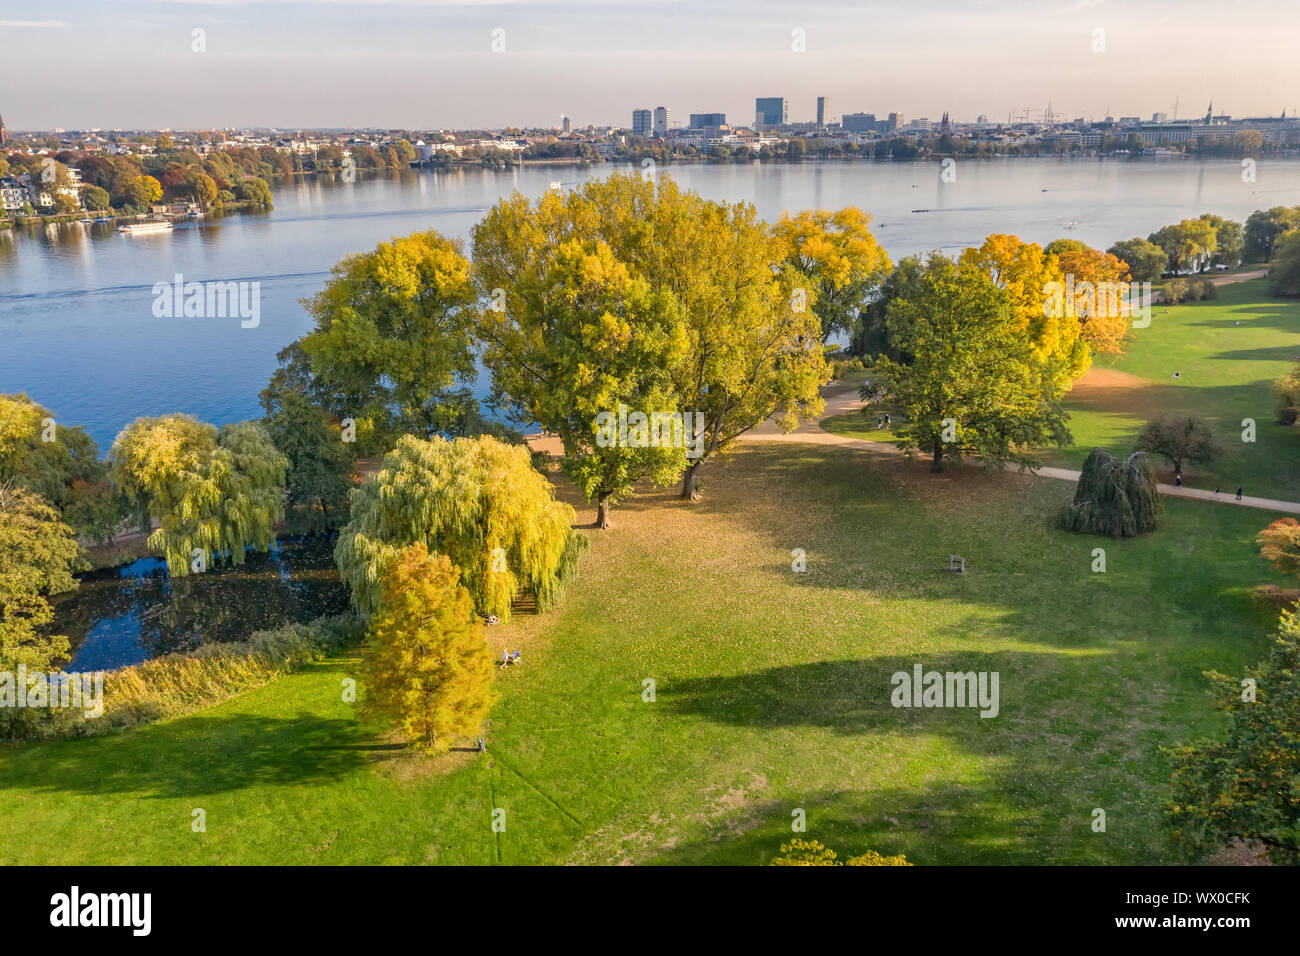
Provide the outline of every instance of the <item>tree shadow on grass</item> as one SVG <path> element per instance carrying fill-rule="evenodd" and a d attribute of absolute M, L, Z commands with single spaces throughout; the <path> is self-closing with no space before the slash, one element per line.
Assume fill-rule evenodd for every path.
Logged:
<path fill-rule="evenodd" d="M 144 798 L 179 798 L 230 792 L 254 785 L 299 785 L 336 780 L 365 766 L 368 740 L 355 721 L 302 713 L 295 717 L 277 718 L 240 714 L 217 717 L 191 716 L 167 723 L 98 737 L 23 745 L 0 756 L 7 771 L 0 775 L 0 788 L 38 792 L 60 791 L 91 796 L 110 794 L 134 794 Z"/>

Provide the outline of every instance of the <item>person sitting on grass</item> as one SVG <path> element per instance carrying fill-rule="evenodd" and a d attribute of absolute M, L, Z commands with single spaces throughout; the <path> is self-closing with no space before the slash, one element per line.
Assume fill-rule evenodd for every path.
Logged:
<path fill-rule="evenodd" d="M 511 654 L 508 650 L 503 650 L 503 657 L 501 665 L 501 668 L 504 668 L 510 664 L 516 664 L 520 662 L 521 653 L 518 649 Z"/>

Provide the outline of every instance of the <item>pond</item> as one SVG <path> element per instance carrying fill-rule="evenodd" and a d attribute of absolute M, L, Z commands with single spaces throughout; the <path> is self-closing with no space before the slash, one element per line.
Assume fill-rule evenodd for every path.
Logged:
<path fill-rule="evenodd" d="M 250 553 L 242 567 L 217 567 L 203 573 L 172 580 L 162 559 L 143 558 L 120 567 L 87 573 L 80 578 L 80 588 L 56 599 L 53 632 L 69 636 L 72 656 L 64 670 L 89 671 L 114 669 L 173 652 L 192 649 L 204 643 L 242 641 L 255 632 L 348 610 L 348 592 L 340 579 L 333 561 L 333 541 L 323 535 L 301 538 L 281 537 L 268 553 Z"/>

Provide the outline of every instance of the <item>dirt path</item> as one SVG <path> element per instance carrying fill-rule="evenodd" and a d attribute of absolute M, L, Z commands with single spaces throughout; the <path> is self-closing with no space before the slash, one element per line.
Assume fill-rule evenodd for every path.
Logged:
<path fill-rule="evenodd" d="M 760 441 L 778 441 L 857 448 L 882 453 L 901 455 L 902 451 L 891 443 L 873 441 L 835 434 L 821 428 L 820 421 L 828 417 L 852 413 L 863 407 L 856 384 L 832 383 L 822 390 L 827 407 L 819 419 L 803 421 L 793 432 L 783 434 L 773 421 L 765 422 L 744 436 L 743 440 Z M 1215 494 L 1213 491 L 1163 484 L 1157 486 L 1162 495 L 1208 501 L 1300 515 L 1300 503 L 1273 499 L 1245 496 L 1238 502 L 1233 492 Z M 1062 468 L 1043 467 L 1035 470 L 1034 474 L 1044 477 L 1077 482 L 1080 476 L 1080 471 Z"/>

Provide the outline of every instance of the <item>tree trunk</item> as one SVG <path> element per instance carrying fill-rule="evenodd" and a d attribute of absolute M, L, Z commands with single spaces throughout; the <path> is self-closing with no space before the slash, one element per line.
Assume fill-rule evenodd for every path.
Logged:
<path fill-rule="evenodd" d="M 932 464 L 930 469 L 932 473 L 938 473 L 943 471 L 943 463 L 942 465 L 943 452 L 941 443 L 936 442 L 934 447 Z"/>
<path fill-rule="evenodd" d="M 609 512 L 610 508 L 608 496 L 598 496 L 597 503 L 597 509 L 596 528 L 602 530 L 608 529 L 609 525 Z"/>
<path fill-rule="evenodd" d="M 685 474 L 680 497 L 684 500 L 698 500 L 700 496 L 696 489 L 696 485 L 697 473 L 700 466 L 701 462 L 697 462 L 689 466 Z"/>

